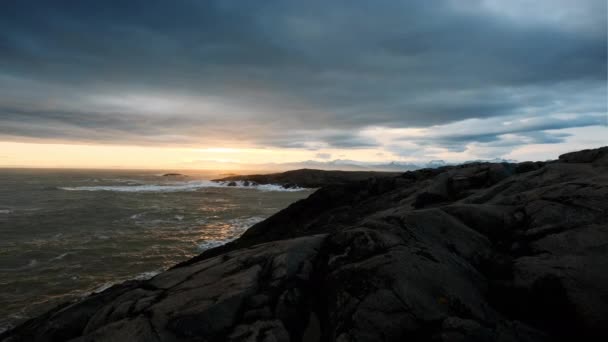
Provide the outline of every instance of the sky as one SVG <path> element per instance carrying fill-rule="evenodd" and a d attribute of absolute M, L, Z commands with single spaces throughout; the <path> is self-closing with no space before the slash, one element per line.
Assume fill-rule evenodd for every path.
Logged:
<path fill-rule="evenodd" d="M 352 160 L 372 163 L 417 162 L 440 159 L 452 162 L 480 159 L 548 160 L 568 151 L 608 145 L 607 52 L 607 5 L 605 0 L 338 0 L 278 1 L 191 0 L 173 1 L 4 0 L 0 2 L 0 166 L 54 167 L 187 168 L 228 168 L 246 165 L 308 161 Z"/>

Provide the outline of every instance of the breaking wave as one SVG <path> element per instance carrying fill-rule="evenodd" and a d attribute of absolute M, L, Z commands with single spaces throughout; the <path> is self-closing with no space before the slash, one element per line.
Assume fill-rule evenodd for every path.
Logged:
<path fill-rule="evenodd" d="M 90 292 L 85 292 L 82 296 L 87 296 L 93 294 L 100 293 L 108 289 L 117 284 L 122 284 L 125 280 L 115 280 L 117 281 L 107 282 L 102 284 L 97 287 Z M 161 273 L 164 270 L 158 270 L 154 271 L 150 271 L 141 273 L 131 278 L 131 280 L 148 280 Z"/>
<path fill-rule="evenodd" d="M 102 191 L 125 192 L 183 192 L 194 191 L 205 188 L 228 188 L 251 189 L 262 191 L 291 192 L 308 190 L 309 189 L 297 187 L 286 188 L 281 185 L 273 184 L 254 184 L 252 185 L 242 181 L 232 182 L 217 182 L 206 180 L 201 180 L 197 181 L 175 182 L 164 184 L 123 185 L 91 186 L 63 187 L 58 189 L 69 191 Z"/>

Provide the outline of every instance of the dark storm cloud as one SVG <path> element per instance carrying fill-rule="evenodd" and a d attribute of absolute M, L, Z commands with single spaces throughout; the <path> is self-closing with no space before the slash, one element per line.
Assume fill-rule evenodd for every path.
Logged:
<path fill-rule="evenodd" d="M 542 11 L 530 16 L 527 11 L 513 12 L 508 2 L 498 12 L 486 6 L 486 1 L 470 1 L 465 8 L 461 1 L 228 1 L 41 1 L 11 0 L 0 3 L 0 116 L 0 135 L 5 136 L 110 142 L 184 144 L 222 136 L 273 146 L 315 149 L 318 143 L 340 148 L 378 147 L 377 141 L 359 135 L 357 131 L 367 126 L 426 127 L 469 119 L 520 115 L 535 116 L 541 123 L 555 113 L 585 114 L 606 112 L 606 1 L 536 1 Z M 127 94 L 142 95 L 146 98 L 190 99 L 190 103 L 210 101 L 222 107 L 184 106 L 150 116 L 142 102 L 113 105 L 94 102 L 95 96 L 120 99 Z M 419 143 L 464 146 L 468 142 L 490 143 L 499 139 L 500 134 L 484 133 L 447 137 L 431 137 Z M 581 127 L 575 120 L 561 123 L 560 128 Z M 540 126 L 526 131 L 528 135 L 547 129 Z M 570 13 L 556 22 L 553 13 Z M 335 133 L 314 133 L 329 126 Z M 537 139 L 552 142 L 559 139 Z"/>

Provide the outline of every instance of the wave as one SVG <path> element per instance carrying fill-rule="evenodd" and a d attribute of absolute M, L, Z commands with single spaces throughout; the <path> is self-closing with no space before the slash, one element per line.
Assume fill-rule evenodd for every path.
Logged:
<path fill-rule="evenodd" d="M 121 284 L 128 280 L 140 280 L 138 281 L 148 280 L 161 273 L 164 270 L 160 270 L 152 271 L 145 272 L 138 274 L 133 277 L 126 279 L 118 279 L 114 281 L 107 282 L 100 285 L 91 291 L 89 292 L 85 292 L 82 296 L 87 296 L 91 294 L 95 294 L 103 292 L 108 289 L 115 285 Z"/>
<path fill-rule="evenodd" d="M 244 217 L 232 219 L 227 221 L 230 227 L 223 232 L 230 238 L 220 239 L 208 239 L 200 243 L 198 247 L 199 252 L 220 246 L 235 240 L 243 234 L 248 229 L 252 226 L 264 220 L 264 217 L 254 216 L 252 217 Z M 103 283 L 88 293 L 101 293 L 114 285 L 122 283 L 125 279 L 116 279 L 118 280 Z M 141 273 L 129 279 L 138 280 L 148 280 L 161 273 L 164 270 L 160 270 L 150 271 Z M 54 259 L 65 257 L 69 252 L 59 256 Z"/>
<path fill-rule="evenodd" d="M 68 255 L 72 254 L 72 252 L 66 252 L 61 254 L 56 257 L 52 258 L 51 261 L 57 260 L 61 260 Z"/>
<path fill-rule="evenodd" d="M 199 251 L 203 251 L 217 247 L 221 246 L 225 244 L 234 240 L 236 238 L 230 238 L 232 239 L 218 240 L 207 240 L 199 244 L 198 249 Z"/>
<path fill-rule="evenodd" d="M 139 274 L 132 279 L 136 280 L 146 280 L 150 279 L 154 277 L 162 272 L 162 270 L 155 270 L 157 271 L 152 271 L 144 272 Z"/>
<path fill-rule="evenodd" d="M 90 186 L 68 187 L 61 187 L 58 189 L 69 191 L 101 191 L 124 192 L 185 192 L 194 191 L 205 188 L 226 188 L 253 189 L 261 191 L 292 192 L 308 190 L 309 189 L 296 187 L 292 188 L 284 188 L 283 186 L 275 184 L 261 184 L 247 185 L 247 183 L 242 181 L 234 182 L 218 182 L 204 180 L 200 181 L 174 182 L 166 184 L 125 185 L 103 186 Z"/>
<path fill-rule="evenodd" d="M 198 246 L 198 250 L 202 252 L 203 251 L 224 245 L 235 240 L 239 237 L 248 229 L 252 226 L 264 220 L 265 219 L 261 217 L 256 216 L 252 217 L 242 218 L 233 219 L 228 221 L 230 227 L 226 233 L 231 237 L 223 239 L 208 239 L 202 242 Z"/>
<path fill-rule="evenodd" d="M 221 185 L 220 187 L 246 188 L 252 188 L 264 191 L 294 192 L 309 190 L 308 188 L 298 187 L 296 186 L 288 188 L 282 185 L 278 184 L 259 184 L 247 181 L 223 181 L 219 182 L 213 182 Z"/>

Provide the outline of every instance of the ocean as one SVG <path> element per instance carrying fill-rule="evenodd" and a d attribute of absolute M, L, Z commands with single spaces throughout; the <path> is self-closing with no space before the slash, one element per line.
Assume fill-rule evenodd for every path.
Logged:
<path fill-rule="evenodd" d="M 274 185 L 247 187 L 240 184 L 235 187 L 214 183 L 209 180 L 225 175 L 212 171 L 184 171 L 185 176 L 163 176 L 163 171 L 114 170 L 0 169 L 0 332 L 34 315 L 39 314 L 64 301 L 88 295 L 125 280 L 149 278 L 163 270 L 202 252 L 236 238 L 252 225 L 277 212 L 290 204 L 311 194 L 312 189 L 287 189 Z"/>

